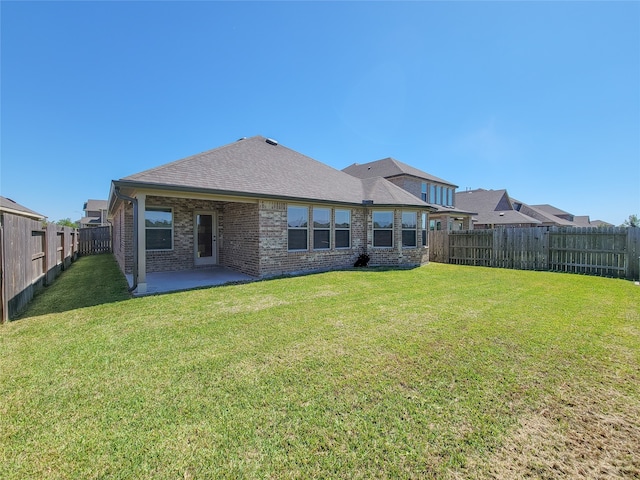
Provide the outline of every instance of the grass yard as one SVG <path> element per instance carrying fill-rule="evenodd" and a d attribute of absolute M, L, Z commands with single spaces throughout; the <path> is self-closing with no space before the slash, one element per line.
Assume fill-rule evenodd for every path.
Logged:
<path fill-rule="evenodd" d="M 573 275 L 432 264 L 412 270 L 365 270 L 336 272 L 130 299 L 112 256 L 83 257 L 39 297 L 22 319 L 0 327 L 0 478 L 151 478 L 155 479 L 270 478 L 450 478 L 640 478 L 640 288 L 628 281 Z"/>

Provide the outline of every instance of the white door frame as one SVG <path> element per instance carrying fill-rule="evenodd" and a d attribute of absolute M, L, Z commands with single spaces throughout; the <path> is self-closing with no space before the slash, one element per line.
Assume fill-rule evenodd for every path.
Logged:
<path fill-rule="evenodd" d="M 194 211 L 194 239 L 193 243 L 194 247 L 194 263 L 196 266 L 209 265 L 216 265 L 218 260 L 217 235 L 217 217 L 215 211 L 201 210 Z M 202 215 L 210 215 L 212 218 L 212 255 L 209 257 L 200 257 L 198 249 L 199 240 L 198 229 L 198 216 Z"/>

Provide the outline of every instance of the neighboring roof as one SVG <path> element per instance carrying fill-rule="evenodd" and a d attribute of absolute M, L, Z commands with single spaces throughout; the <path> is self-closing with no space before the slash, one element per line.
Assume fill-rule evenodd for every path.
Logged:
<path fill-rule="evenodd" d="M 456 207 L 478 212 L 473 218 L 475 224 L 523 224 L 538 225 L 542 223 L 540 220 L 531 217 L 515 210 L 506 189 L 494 190 L 477 189 L 472 190 L 456 192 Z"/>
<path fill-rule="evenodd" d="M 101 200 L 89 199 L 84 205 L 84 210 L 87 211 L 95 211 L 106 210 L 108 207 L 108 201 L 106 200 Z"/>
<path fill-rule="evenodd" d="M 457 192 L 455 197 L 456 207 L 464 210 L 473 211 L 480 213 L 494 211 L 502 211 L 513 210 L 513 206 L 505 189 L 497 190 L 476 189 L 476 190 L 461 191 Z"/>
<path fill-rule="evenodd" d="M 474 219 L 475 223 L 482 225 L 518 224 L 538 225 L 542 223 L 538 220 L 514 210 L 508 210 L 504 211 L 496 211 L 482 212 L 475 216 Z"/>
<path fill-rule="evenodd" d="M 362 204 L 362 200 L 372 200 L 377 205 L 402 205 L 429 208 L 429 204 L 400 188 L 383 179 L 365 182 L 288 148 L 262 136 L 254 136 L 211 150 L 125 177 L 112 183 L 117 187 L 153 188 L 236 196 L 243 196 L 352 204 Z"/>
<path fill-rule="evenodd" d="M 548 204 L 542 204 L 538 205 L 532 205 L 530 206 L 539 210 L 555 216 L 567 215 L 574 216 L 570 213 L 562 210 L 558 208 Z"/>
<path fill-rule="evenodd" d="M 0 196 L 0 211 L 10 213 L 40 220 L 47 218 L 43 215 L 38 213 L 19 204 L 13 200 L 5 197 Z"/>
<path fill-rule="evenodd" d="M 92 224 L 99 225 L 102 223 L 100 217 L 84 217 L 80 219 L 79 223 L 82 225 L 90 225 Z"/>
<path fill-rule="evenodd" d="M 356 177 L 361 178 L 380 177 L 389 178 L 404 175 L 408 175 L 419 178 L 448 185 L 457 188 L 457 185 L 432 175 L 392 158 L 388 157 L 383 159 L 363 164 L 359 164 L 355 163 L 343 169 L 342 171 Z"/>
<path fill-rule="evenodd" d="M 553 224 L 559 226 L 574 226 L 575 223 L 561 217 L 556 216 L 552 214 L 547 211 L 543 210 L 536 206 L 533 206 L 519 202 L 517 203 L 521 203 L 520 212 L 530 216 L 539 220 L 543 223 L 548 223 Z"/>
<path fill-rule="evenodd" d="M 590 226 L 595 227 L 610 227 L 614 226 L 614 225 L 608 222 L 600 220 L 594 220 L 590 222 Z"/>
<path fill-rule="evenodd" d="M 589 216 L 574 216 L 573 220 L 573 224 L 577 226 L 584 227 L 588 227 L 593 226 L 591 222 Z"/>

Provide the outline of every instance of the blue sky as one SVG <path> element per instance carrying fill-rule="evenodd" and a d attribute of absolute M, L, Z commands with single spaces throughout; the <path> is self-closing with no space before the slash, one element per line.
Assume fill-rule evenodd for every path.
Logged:
<path fill-rule="evenodd" d="M 282 144 L 339 169 L 390 156 L 465 188 L 507 189 L 510 195 L 529 204 L 547 203 L 572 213 L 619 224 L 633 214 L 640 214 L 640 2 L 152 2 L 1 2 L 1 194 L 56 220 L 81 218 L 83 204 L 88 198 L 107 199 L 110 181 L 256 134 L 274 138 Z"/>

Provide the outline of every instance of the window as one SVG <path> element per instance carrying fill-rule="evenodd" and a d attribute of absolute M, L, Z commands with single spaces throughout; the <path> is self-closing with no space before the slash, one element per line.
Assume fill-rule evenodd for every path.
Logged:
<path fill-rule="evenodd" d="M 344 210 L 336 209 L 334 214 L 335 228 L 335 248 L 350 248 L 350 230 L 351 226 L 350 215 L 350 210 Z"/>
<path fill-rule="evenodd" d="M 428 245 L 427 226 L 427 215 L 426 213 L 422 213 L 421 231 L 422 235 L 422 243 L 423 247 Z"/>
<path fill-rule="evenodd" d="M 326 208 L 313 208 L 313 249 L 330 249 L 330 209 Z"/>
<path fill-rule="evenodd" d="M 436 202 L 436 186 L 432 184 L 430 184 L 429 195 L 429 203 L 435 204 Z"/>
<path fill-rule="evenodd" d="M 308 207 L 290 206 L 289 205 L 287 213 L 288 235 L 288 250 L 306 250 L 308 247 Z"/>
<path fill-rule="evenodd" d="M 373 247 L 393 247 L 393 227 L 394 215 L 393 211 L 373 211 Z"/>
<path fill-rule="evenodd" d="M 146 250 L 171 250 L 173 247 L 172 241 L 173 237 L 173 214 L 171 208 L 157 207 L 147 207 L 145 210 L 146 246 Z"/>
<path fill-rule="evenodd" d="M 453 197 L 453 190 L 452 188 L 448 188 L 448 196 L 447 205 L 450 206 L 454 206 Z"/>
<path fill-rule="evenodd" d="M 426 202 L 427 200 L 427 187 L 428 187 L 427 183 L 422 183 L 421 186 L 421 199 Z"/>
<path fill-rule="evenodd" d="M 402 247 L 417 247 L 417 212 L 402 212 Z"/>

